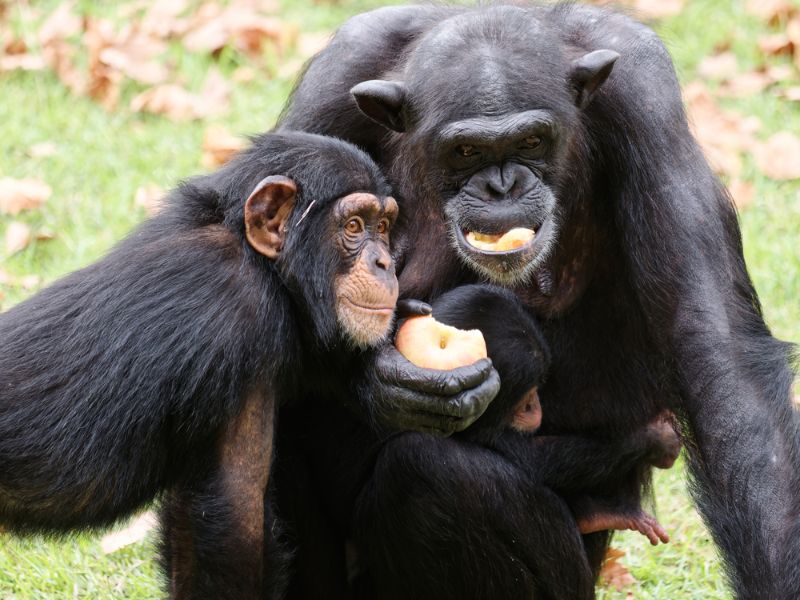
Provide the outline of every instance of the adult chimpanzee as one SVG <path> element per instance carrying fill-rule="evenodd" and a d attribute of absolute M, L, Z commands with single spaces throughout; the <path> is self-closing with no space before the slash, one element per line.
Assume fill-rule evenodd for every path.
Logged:
<path fill-rule="evenodd" d="M 655 34 L 643 25 L 608 10 L 573 4 L 476 8 L 421 7 L 387 8 L 360 16 L 347 23 L 308 68 L 282 120 L 281 126 L 332 134 L 362 145 L 387 168 L 399 194 L 403 218 L 397 229 L 401 297 L 431 299 L 455 285 L 484 277 L 510 286 L 542 318 L 554 365 L 541 392 L 544 434 L 592 434 L 616 438 L 640 429 L 665 407 L 674 409 L 684 421 L 695 497 L 726 562 L 734 586 L 741 597 L 777 598 L 800 597 L 800 453 L 797 420 L 789 400 L 791 348 L 771 337 L 745 266 L 735 211 L 689 131 L 670 58 Z M 386 345 L 360 385 L 353 401 L 385 425 L 450 433 L 468 426 L 484 408 L 488 396 L 453 374 L 447 390 Z M 537 231 L 532 243 L 516 251 L 492 252 L 468 242 L 495 236 L 517 225 Z M 595 567 L 608 536 L 597 534 L 585 538 Z M 613 481 L 592 491 L 598 496 L 618 494 L 621 486 Z M 638 473 L 624 487 L 640 485 Z"/>
<path fill-rule="evenodd" d="M 295 418 L 303 421 L 303 440 L 296 447 L 323 485 L 324 510 L 334 515 L 343 529 L 350 528 L 363 571 L 354 584 L 359 598 L 593 598 L 594 581 L 572 512 L 555 492 L 578 494 L 597 483 L 624 477 L 644 462 L 670 467 L 680 446 L 674 430 L 667 419 L 659 419 L 622 439 L 604 441 L 592 436 L 533 436 L 541 417 L 536 391 L 548 367 L 548 352 L 535 321 L 510 291 L 485 286 L 462 286 L 437 298 L 432 308 L 436 320 L 463 329 L 480 329 L 503 385 L 487 411 L 470 427 L 448 439 L 417 433 L 404 433 L 364 443 L 370 434 L 362 427 L 358 436 L 352 435 L 358 424 L 351 416 L 345 437 L 337 425 L 348 421 L 348 414 L 334 403 L 319 402 L 308 409 L 285 410 L 279 435 L 277 486 L 292 485 L 298 469 L 286 467 L 284 426 L 295 431 Z M 589 527 L 598 522 L 605 528 L 633 528 L 649 536 L 653 544 L 667 536 L 655 520 L 644 513 L 638 504 L 598 507 L 586 496 L 576 508 L 578 521 Z M 308 564 L 307 549 L 318 546 L 324 537 L 308 528 L 309 510 L 304 508 L 289 518 L 299 550 L 295 567 L 303 574 L 316 568 Z M 326 447 L 334 444 L 361 471 L 358 477 L 328 468 L 337 458 L 326 457 Z M 318 586 L 318 573 L 312 581 L 295 582 L 295 597 L 317 597 L 323 595 L 307 586 Z M 328 583 L 326 597 L 335 597 L 336 581 Z"/>
<path fill-rule="evenodd" d="M 378 168 L 364 153 L 344 142 L 306 133 L 266 135 L 217 173 L 186 182 L 173 193 L 166 208 L 100 261 L 67 277 L 0 316 L 0 522 L 16 531 L 57 531 L 110 524 L 169 487 L 166 554 L 174 595 L 204 598 L 249 597 L 261 591 L 263 501 L 272 447 L 273 412 L 278 401 L 304 390 L 329 390 L 328 379 L 338 379 L 364 347 L 382 340 L 390 330 L 398 289 L 387 236 L 398 209 Z"/>

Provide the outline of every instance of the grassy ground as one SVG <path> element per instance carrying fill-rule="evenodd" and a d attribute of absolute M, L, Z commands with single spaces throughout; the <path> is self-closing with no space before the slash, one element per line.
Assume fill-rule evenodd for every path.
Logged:
<path fill-rule="evenodd" d="M 179 179 L 199 172 L 200 144 L 205 124 L 175 123 L 162 118 L 120 112 L 108 113 L 88 99 L 72 97 L 51 73 L 0 75 L 0 176 L 42 178 L 53 187 L 53 195 L 44 208 L 16 217 L 37 229 L 46 228 L 55 233 L 55 240 L 33 243 L 21 253 L 3 259 L 1 269 L 16 276 L 40 275 L 42 285 L 97 258 L 145 216 L 133 203 L 134 191 L 149 182 L 168 188 Z M 101 552 L 98 537 L 86 535 L 59 542 L 37 538 L 21 540 L 0 533 L 0 598 L 152 598 L 162 593 L 154 558 L 153 537 L 108 556 Z M 628 551 L 624 561 L 639 582 L 621 592 L 603 589 L 599 597 L 613 599 L 629 597 L 658 599 L 729 598 L 713 545 L 686 495 L 682 465 L 669 472 L 658 472 L 655 482 L 658 515 L 672 536 L 671 544 L 653 549 L 635 534 L 620 534 L 614 543 Z M 761 176 L 750 161 L 745 163 L 745 176 L 756 184 L 756 200 L 741 214 L 746 256 L 771 326 L 779 337 L 800 341 L 800 182 L 777 184 Z M 743 14 L 743 0 L 692 0 L 682 14 L 657 26 L 675 58 L 683 81 L 692 79 L 699 60 L 720 43 L 731 38 L 734 51 L 745 65 L 754 63 L 753 46 L 765 26 Z M 264 78 L 235 86 L 230 114 L 218 121 L 237 133 L 253 133 L 269 128 L 274 121 L 291 86 L 287 78 Z M 316 4 L 286 1 L 282 16 L 305 31 L 329 31 L 349 15 L 379 3 L 371 0 Z M 761 117 L 764 135 L 779 131 L 800 114 L 772 97 L 760 96 L 729 103 L 738 110 Z M 202 82 L 211 59 L 174 52 L 184 78 L 191 83 Z M 33 291 L 13 285 L 0 288 L 0 306 L 7 308 Z M 43 140 L 55 142 L 58 151 L 48 158 L 29 158 L 27 149 Z M 78 3 L 86 10 L 114 14 L 115 4 L 84 1 Z M 220 62 L 223 72 L 231 74 L 239 59 L 223 54 Z M 0 234 L 10 219 L 0 216 Z M 127 99 L 137 90 L 125 89 Z"/>

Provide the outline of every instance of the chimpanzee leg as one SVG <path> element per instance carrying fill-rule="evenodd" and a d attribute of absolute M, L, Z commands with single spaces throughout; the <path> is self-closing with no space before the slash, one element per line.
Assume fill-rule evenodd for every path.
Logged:
<path fill-rule="evenodd" d="M 170 578 L 170 596 L 177 599 L 231 598 L 238 599 L 262 598 L 263 576 L 270 577 L 262 568 L 264 537 L 264 500 L 272 450 L 274 399 L 259 392 L 249 394 L 242 412 L 229 422 L 221 436 L 215 457 L 216 463 L 199 470 L 204 475 L 183 484 L 171 492 L 164 505 L 164 559 Z"/>
<path fill-rule="evenodd" d="M 375 585 L 377 598 L 486 599 L 592 598 L 594 581 L 574 518 L 563 501 L 547 489 L 533 484 L 518 468 L 493 451 L 472 444 L 408 432 L 389 441 L 378 458 L 373 475 L 358 500 L 354 523 L 360 561 L 365 564 Z"/>

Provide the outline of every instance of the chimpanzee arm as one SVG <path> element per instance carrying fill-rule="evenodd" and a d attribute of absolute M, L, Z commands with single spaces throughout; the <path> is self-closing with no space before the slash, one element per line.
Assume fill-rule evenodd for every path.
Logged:
<path fill-rule="evenodd" d="M 239 278 L 253 276 L 241 262 L 241 247 L 222 226 L 182 231 L 179 223 L 156 219 L 150 222 L 99 262 L 68 276 L 0 316 L 0 488 L 0 521 L 14 529 L 60 530 L 109 524 L 150 500 L 167 485 L 183 477 L 206 458 L 205 449 L 212 446 L 221 426 L 240 411 L 243 392 L 263 369 L 256 351 L 265 344 L 257 332 L 269 330 L 252 322 L 262 316 L 248 286 L 238 285 Z"/>
<path fill-rule="evenodd" d="M 275 399 L 269 392 L 251 391 L 239 415 L 227 424 L 210 462 L 197 478 L 189 480 L 171 492 L 163 508 L 164 555 L 171 578 L 171 597 L 177 600 L 183 598 L 256 598 L 262 595 L 263 578 L 274 574 L 263 572 L 262 561 L 264 538 L 264 498 L 272 452 Z"/>
<path fill-rule="evenodd" d="M 599 13 L 587 8 L 584 20 L 574 19 L 570 33 L 588 48 L 611 48 L 622 54 L 610 78 L 590 109 L 596 135 L 595 144 L 618 183 L 612 190 L 620 232 L 628 259 L 629 283 L 636 290 L 654 337 L 666 359 L 672 361 L 682 396 L 682 409 L 689 426 L 689 455 L 695 497 L 728 566 L 739 598 L 800 598 L 800 453 L 797 417 L 790 404 L 790 347 L 772 338 L 762 316 L 760 306 L 745 266 L 736 215 L 727 194 L 711 172 L 687 125 L 678 85 L 666 50 L 650 30 L 619 15 L 588 24 Z"/>

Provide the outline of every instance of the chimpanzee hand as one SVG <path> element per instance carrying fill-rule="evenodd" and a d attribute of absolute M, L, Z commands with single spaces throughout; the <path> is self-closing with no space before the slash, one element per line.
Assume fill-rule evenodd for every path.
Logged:
<path fill-rule="evenodd" d="M 417 367 L 400 354 L 393 345 L 389 344 L 378 351 L 373 366 L 373 372 L 366 389 L 361 390 L 367 395 L 375 417 L 381 425 L 394 429 L 415 430 L 446 436 L 466 428 L 481 416 L 500 388 L 500 379 L 489 358 L 483 359 L 471 365 L 445 371 Z M 400 300 L 397 306 L 398 318 L 431 314 L 431 306 L 417 300 Z"/>

